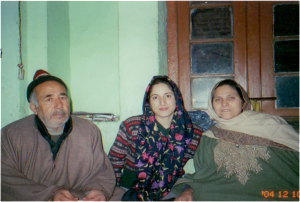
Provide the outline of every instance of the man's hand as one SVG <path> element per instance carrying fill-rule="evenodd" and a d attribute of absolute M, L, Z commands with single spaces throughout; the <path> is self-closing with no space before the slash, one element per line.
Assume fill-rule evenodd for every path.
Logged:
<path fill-rule="evenodd" d="M 53 197 L 53 201 L 78 201 L 78 198 L 76 198 L 66 189 L 61 189 L 55 192 Z"/>
<path fill-rule="evenodd" d="M 89 192 L 86 196 L 82 198 L 82 200 L 87 201 L 105 201 L 106 199 L 106 198 L 103 192 L 95 189 L 90 191 Z"/>
<path fill-rule="evenodd" d="M 193 201 L 193 189 L 191 188 L 186 189 L 185 191 L 183 191 L 181 195 L 174 200 L 175 201 Z"/>

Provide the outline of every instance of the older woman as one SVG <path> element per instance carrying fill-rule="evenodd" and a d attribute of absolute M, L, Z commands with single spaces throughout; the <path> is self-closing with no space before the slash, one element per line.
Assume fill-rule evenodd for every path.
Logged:
<path fill-rule="evenodd" d="M 183 105 L 181 93 L 175 83 L 166 76 L 154 76 L 146 90 L 144 98 L 143 109 L 143 115 L 131 117 L 122 122 L 115 141 L 108 155 L 111 161 L 116 174 L 118 190 L 121 186 L 126 192 L 121 200 L 131 200 L 135 201 L 140 200 L 162 200 L 169 193 L 176 180 L 184 174 L 183 168 L 187 161 L 193 157 L 203 131 L 200 127 L 193 125 L 191 120 Z"/>
<path fill-rule="evenodd" d="M 234 80 L 227 79 L 216 84 L 212 89 L 208 104 L 208 113 L 217 123 L 204 133 L 202 137 L 194 158 L 195 173 L 186 176 L 178 181 L 171 191 L 181 195 L 176 200 L 183 200 L 187 201 L 198 200 L 249 200 L 265 200 L 265 198 L 273 200 L 299 200 L 299 136 L 291 126 L 287 124 L 285 120 L 278 116 L 252 111 L 249 99 L 242 87 L 237 84 Z"/>

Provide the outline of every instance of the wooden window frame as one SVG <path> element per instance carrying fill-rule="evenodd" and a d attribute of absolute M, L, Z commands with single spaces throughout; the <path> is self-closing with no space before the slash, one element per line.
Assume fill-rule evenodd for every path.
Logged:
<path fill-rule="evenodd" d="M 274 86 L 270 88 L 270 84 L 274 84 L 274 73 L 273 44 L 273 4 L 279 2 L 265 1 L 260 3 L 260 16 L 261 38 L 261 50 L 265 50 L 261 52 L 261 58 L 264 58 L 264 60 L 261 60 L 261 74 L 263 79 L 261 80 L 262 92 L 262 97 L 275 97 L 275 91 Z M 276 100 L 266 100 L 261 102 L 261 108 L 264 110 L 262 111 L 281 116 L 299 116 L 299 109 L 291 109 L 287 108 L 281 109 L 276 109 L 275 106 Z M 290 3 L 289 1 L 284 3 Z"/>
<path fill-rule="evenodd" d="M 275 2 L 245 1 L 233 1 L 233 14 L 240 18 L 234 17 L 233 25 L 234 49 L 239 51 L 234 51 L 234 77 L 236 81 L 242 85 L 247 92 L 250 98 L 257 98 L 261 104 L 261 111 L 282 116 L 299 116 L 299 109 L 275 109 L 275 102 L 277 101 L 268 98 L 273 98 L 275 94 L 274 85 L 273 64 L 273 40 L 272 36 L 273 22 L 272 4 Z M 167 1 L 167 36 L 168 66 L 168 74 L 171 79 L 179 85 L 185 104 L 186 110 L 192 110 L 190 75 L 190 58 L 189 47 L 190 45 L 189 36 L 189 21 L 189 2 L 171 1 Z"/>
<path fill-rule="evenodd" d="M 189 21 L 189 1 L 177 2 L 167 1 L 167 7 L 168 11 L 167 20 L 167 36 L 168 40 L 167 44 L 168 56 L 168 73 L 169 77 L 177 83 L 180 89 L 185 102 L 185 106 L 187 110 L 192 110 L 191 92 L 190 77 L 190 57 L 189 46 L 190 48 L 189 31 Z M 247 90 L 247 81 L 246 60 L 246 28 L 245 24 L 241 23 L 234 18 L 233 23 L 234 30 L 232 31 L 240 34 L 238 35 L 234 34 L 233 38 L 234 44 L 234 49 L 238 49 L 242 51 L 234 52 L 234 76 L 236 81 L 240 84 Z M 237 15 L 245 19 L 245 2 L 235 2 L 233 5 L 233 9 L 234 15 Z M 178 30 L 182 30 L 179 33 Z"/>

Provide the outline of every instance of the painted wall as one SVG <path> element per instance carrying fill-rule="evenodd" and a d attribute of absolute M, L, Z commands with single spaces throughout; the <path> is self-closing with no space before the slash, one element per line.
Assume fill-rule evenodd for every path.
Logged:
<path fill-rule="evenodd" d="M 20 106 L 21 104 L 20 113 L 22 118 L 32 113 L 28 106 L 26 95 L 27 86 L 32 80 L 34 74 L 36 70 L 40 69 L 44 69 L 49 72 L 48 65 L 48 53 L 47 46 L 48 48 L 47 33 L 47 2 L 38 1 L 36 2 L 21 2 L 21 26 L 22 48 L 22 56 L 25 73 L 25 78 L 20 83 Z M 10 102 L 15 102 L 14 100 Z"/>
<path fill-rule="evenodd" d="M 72 84 L 71 83 L 71 78 L 70 73 L 71 75 L 70 56 L 70 34 L 69 11 L 69 5 L 68 1 L 48 1 L 47 4 L 47 65 L 49 72 L 54 75 L 64 78 L 64 82 L 68 85 Z"/>
<path fill-rule="evenodd" d="M 18 1 L 7 1 L 5 2 L 1 2 L 1 47 L 3 52 L 1 62 L 1 127 L 2 127 L 20 118 L 20 85 L 25 82 L 18 80 L 18 66 L 16 66 L 20 63 L 19 44 L 19 16 Z"/>
<path fill-rule="evenodd" d="M 118 32 L 118 2 L 69 2 L 69 9 L 70 31 L 70 48 L 71 82 L 71 87 L 73 103 L 73 110 L 77 111 L 113 113 L 118 115 L 120 106 L 119 101 L 119 62 L 118 49 L 119 45 Z"/>
<path fill-rule="evenodd" d="M 2 79 L 1 74 L 1 56 L 0 59 L 0 76 Z M 0 3 L 0 23 L 1 21 L 1 1 Z M 0 37 L 1 39 L 1 25 L 0 27 Z M 0 39 L 0 48 L 1 46 L 2 48 L 2 44 Z M 1 113 L 1 106 L 0 108 L 0 115 Z M 0 129 L 1 127 L 1 120 L 0 122 Z M 0 105 L 1 103 L 1 99 L 0 100 Z M 2 56 L 2 52 L 1 50 L 1 54 Z M 1 93 L 0 96 L 1 97 Z"/>
<path fill-rule="evenodd" d="M 70 48 L 71 82 L 71 91 L 73 106 L 73 111 L 97 112 L 106 113 L 113 113 L 120 116 L 119 77 L 119 27 L 118 2 L 98 2 L 69 2 L 69 9 L 70 31 Z M 108 122 L 100 123 L 94 122 L 101 130 L 103 137 L 104 148 L 107 154 L 113 142 L 118 130 L 119 122 Z"/>
<path fill-rule="evenodd" d="M 164 1 L 158 1 L 158 47 L 159 67 L 159 75 L 168 75 L 168 68 L 167 47 L 167 28 L 166 24 L 167 18 L 167 11 L 166 2 Z"/>

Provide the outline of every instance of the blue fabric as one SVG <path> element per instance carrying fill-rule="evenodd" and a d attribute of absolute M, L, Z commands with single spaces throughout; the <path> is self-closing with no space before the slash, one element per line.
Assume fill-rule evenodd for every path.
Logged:
<path fill-rule="evenodd" d="M 188 113 L 192 121 L 192 123 L 200 127 L 205 131 L 211 126 L 216 124 L 213 121 L 205 111 L 198 110 L 196 111 L 189 111 Z"/>

